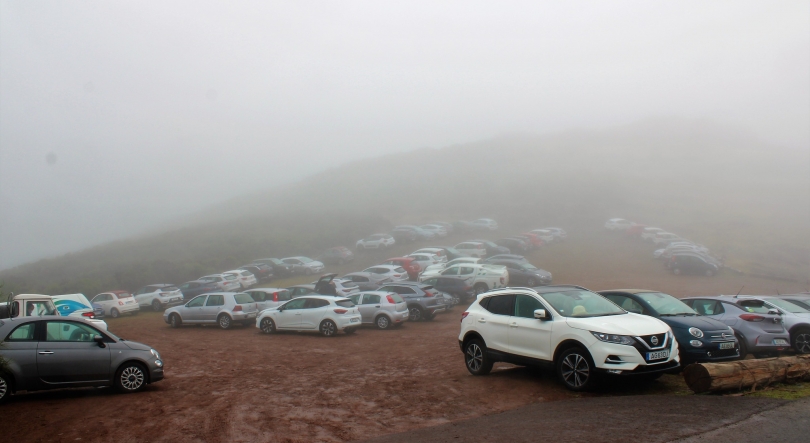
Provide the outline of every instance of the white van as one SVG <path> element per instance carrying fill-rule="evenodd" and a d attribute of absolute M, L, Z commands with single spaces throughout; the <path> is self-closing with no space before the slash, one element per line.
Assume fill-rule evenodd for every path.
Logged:
<path fill-rule="evenodd" d="M 7 302 L 0 303 L 0 318 L 10 318 L 49 315 L 59 315 L 58 311 L 55 306 L 51 297 L 47 295 L 35 294 L 18 294 L 12 298 L 11 302 Z"/>

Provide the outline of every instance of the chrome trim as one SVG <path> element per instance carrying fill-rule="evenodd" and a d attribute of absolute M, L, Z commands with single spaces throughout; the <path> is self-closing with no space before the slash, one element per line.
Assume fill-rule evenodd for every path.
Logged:
<path fill-rule="evenodd" d="M 664 335 L 664 340 L 661 346 L 655 347 L 650 347 L 644 339 L 640 336 L 634 336 L 635 339 L 644 345 L 647 349 L 652 351 L 659 350 L 663 349 L 668 347 L 670 342 L 671 336 L 668 330 Z M 651 334 L 650 336 L 659 335 L 657 334 Z"/>

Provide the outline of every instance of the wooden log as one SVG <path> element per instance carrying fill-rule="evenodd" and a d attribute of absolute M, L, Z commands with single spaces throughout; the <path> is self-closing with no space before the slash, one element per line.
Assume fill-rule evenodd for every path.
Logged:
<path fill-rule="evenodd" d="M 756 389 L 778 382 L 793 382 L 805 380 L 810 380 L 810 355 L 800 355 L 800 356 L 758 359 L 751 359 L 720 363 L 704 363 L 688 365 L 683 372 L 684 379 L 689 388 L 695 393 L 716 392 L 728 390 Z"/>

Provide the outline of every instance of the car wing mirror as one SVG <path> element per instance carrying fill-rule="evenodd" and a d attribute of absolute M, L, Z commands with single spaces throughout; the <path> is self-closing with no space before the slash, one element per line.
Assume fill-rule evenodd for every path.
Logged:
<path fill-rule="evenodd" d="M 549 315 L 545 309 L 538 309 L 534 311 L 534 318 L 541 320 L 545 320 L 549 319 Z"/>
<path fill-rule="evenodd" d="M 772 308 L 768 310 L 768 314 L 775 315 L 781 315 L 780 311 L 776 309 Z"/>
<path fill-rule="evenodd" d="M 102 336 L 98 335 L 94 335 L 93 338 L 93 340 L 97 343 L 100 348 L 105 348 L 106 346 L 104 342 L 104 338 Z"/>

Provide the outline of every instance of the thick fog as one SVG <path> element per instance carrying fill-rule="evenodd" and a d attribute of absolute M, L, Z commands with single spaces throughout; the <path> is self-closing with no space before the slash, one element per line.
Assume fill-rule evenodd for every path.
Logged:
<path fill-rule="evenodd" d="M 314 172 L 362 158 L 426 147 L 441 147 L 516 133 L 546 133 L 579 128 L 602 128 L 656 117 L 707 119 L 742 128 L 769 143 L 806 151 L 810 145 L 810 2 L 690 2 L 316 2 L 202 2 L 197 0 L 161 2 L 58 2 L 0 1 L 0 268 L 152 230 L 202 212 L 216 212 L 221 203 L 233 197 L 302 180 Z"/>

